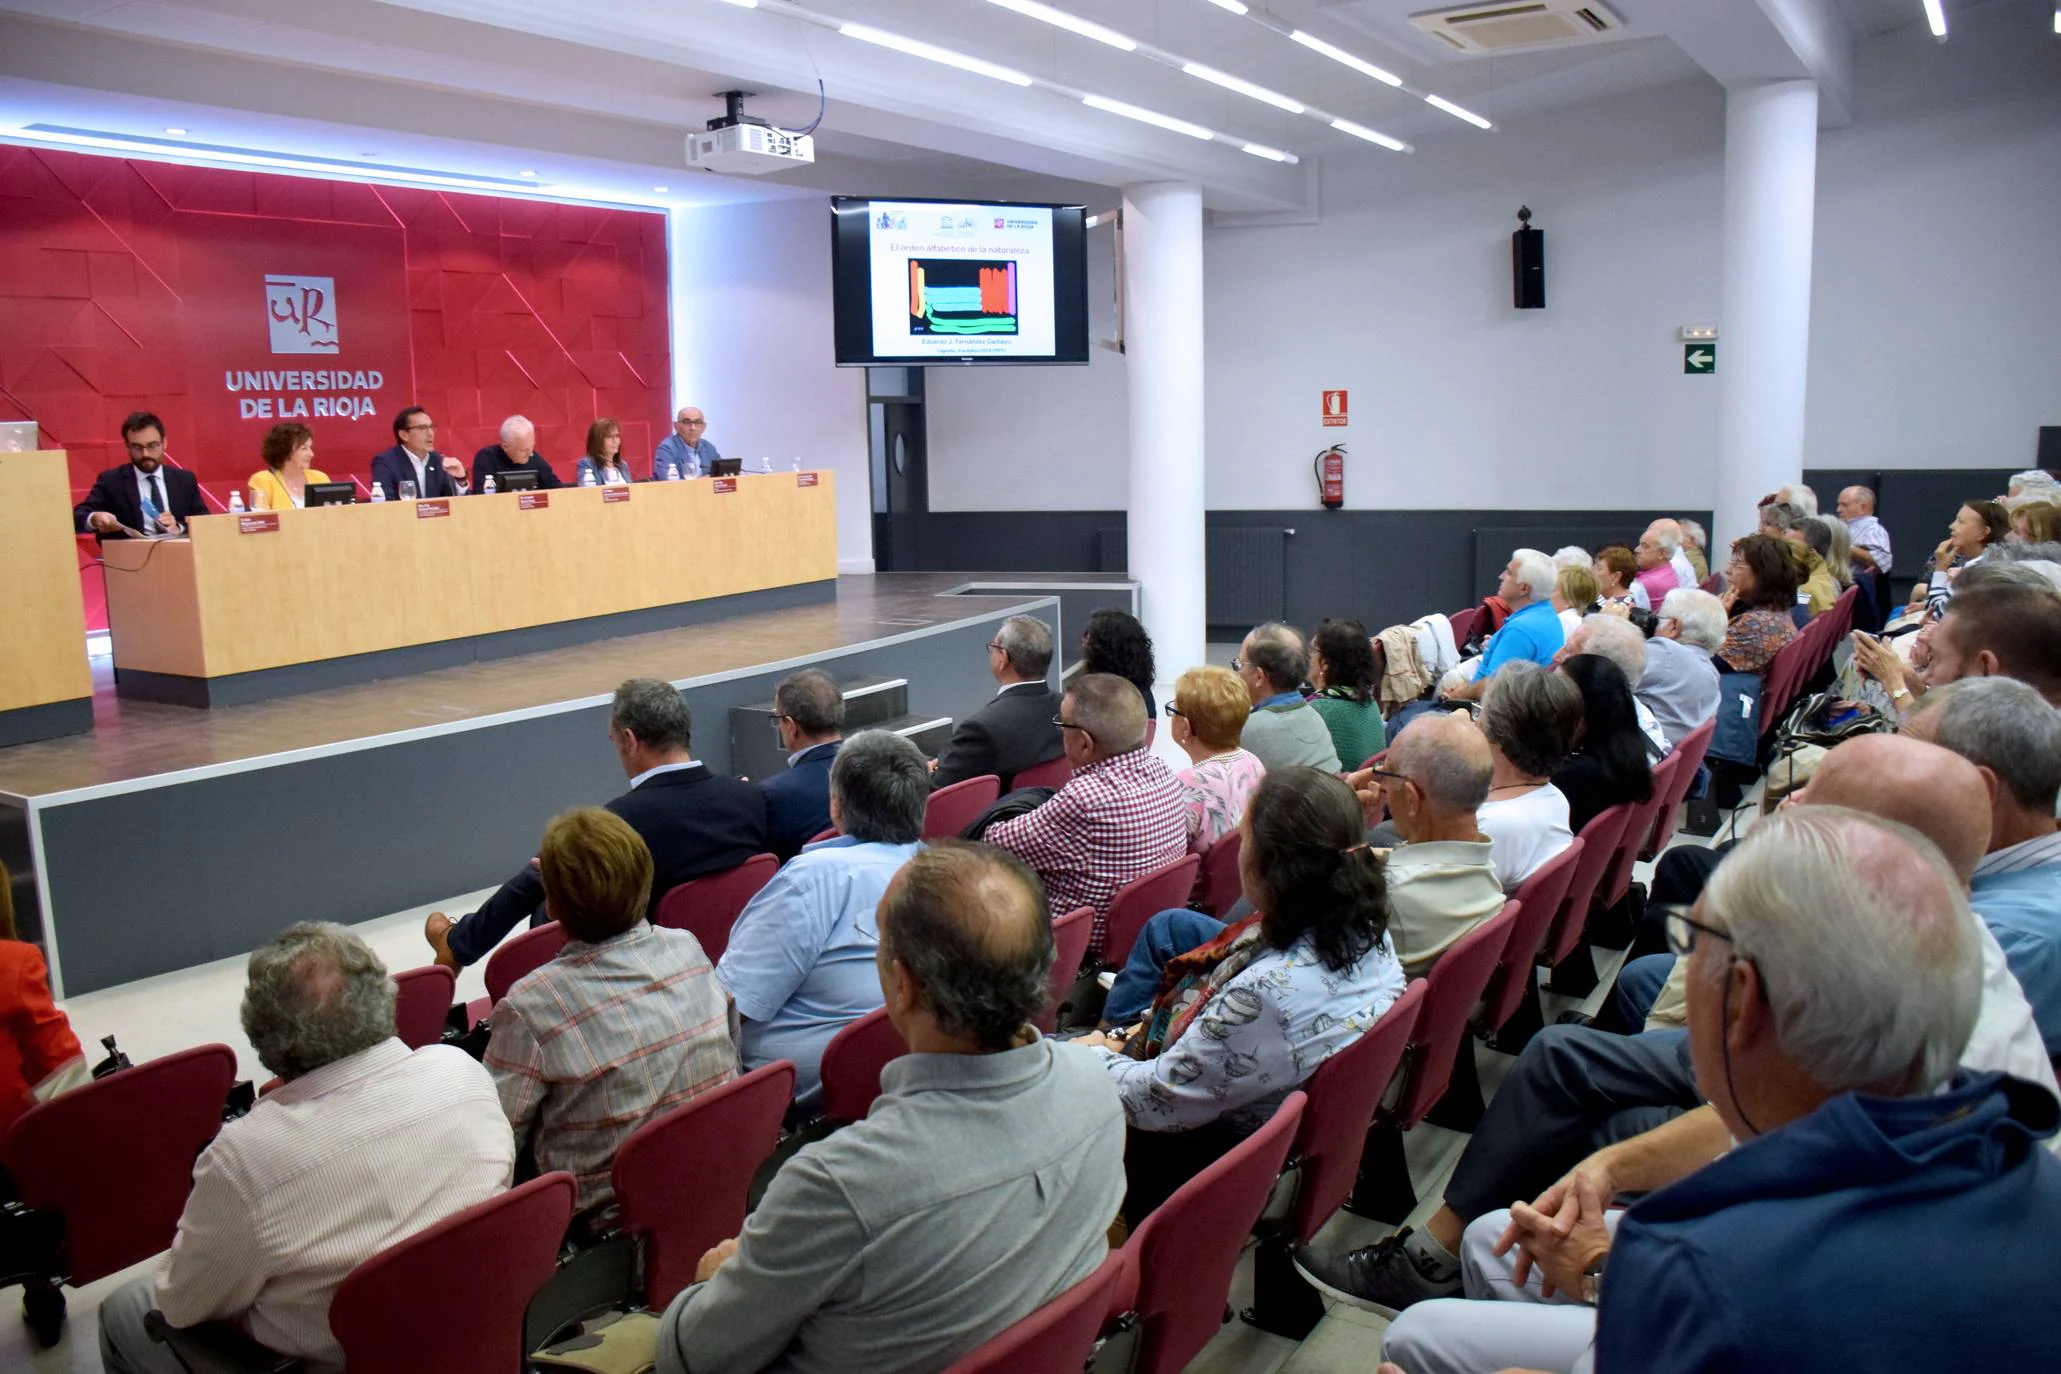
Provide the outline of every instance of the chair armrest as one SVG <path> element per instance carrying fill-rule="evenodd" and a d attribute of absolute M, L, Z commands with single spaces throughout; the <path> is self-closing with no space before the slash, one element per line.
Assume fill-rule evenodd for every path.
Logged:
<path fill-rule="evenodd" d="M 303 1374 L 307 1366 L 300 1358 L 283 1355 L 262 1345 L 233 1323 L 220 1321 L 183 1328 L 171 1327 L 155 1308 L 145 1315 L 145 1327 L 152 1340 L 168 1345 L 189 1374 Z"/>

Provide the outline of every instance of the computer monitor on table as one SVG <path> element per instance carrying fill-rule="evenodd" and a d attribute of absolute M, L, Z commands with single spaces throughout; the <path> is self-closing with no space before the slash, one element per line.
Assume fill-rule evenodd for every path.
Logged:
<path fill-rule="evenodd" d="M 303 502 L 304 508 L 354 504 L 355 492 L 352 482 L 341 482 L 310 483 L 305 486 Z"/>
<path fill-rule="evenodd" d="M 743 460 L 738 458 L 718 458 L 712 461 L 710 468 L 710 477 L 733 477 L 741 474 Z"/>
<path fill-rule="evenodd" d="M 496 475 L 497 491 L 535 491 L 539 483 L 539 474 L 532 470 L 507 470 Z"/>

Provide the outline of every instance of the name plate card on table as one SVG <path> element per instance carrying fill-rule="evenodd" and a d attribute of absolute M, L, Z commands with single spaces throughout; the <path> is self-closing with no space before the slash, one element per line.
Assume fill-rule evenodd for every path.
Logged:
<path fill-rule="evenodd" d="M 415 503 L 415 512 L 418 519 L 447 518 L 452 513 L 449 499 L 441 499 L 419 500 Z"/>
<path fill-rule="evenodd" d="M 799 472 L 797 476 L 797 486 L 803 488 L 818 486 L 819 474 L 815 472 Z"/>
<path fill-rule="evenodd" d="M 279 515 L 275 512 L 261 512 L 263 513 L 240 514 L 238 518 L 238 530 L 240 534 L 277 533 L 280 527 Z"/>
<path fill-rule="evenodd" d="M 549 493 L 544 491 L 525 491 L 518 493 L 518 509 L 526 511 L 548 508 L 549 504 Z"/>
<path fill-rule="evenodd" d="M 608 486 L 603 489 L 603 504 L 617 504 L 630 502 L 632 490 L 629 486 Z"/>
<path fill-rule="evenodd" d="M 712 478 L 713 491 L 717 494 L 733 494 L 737 489 L 736 478 Z"/>

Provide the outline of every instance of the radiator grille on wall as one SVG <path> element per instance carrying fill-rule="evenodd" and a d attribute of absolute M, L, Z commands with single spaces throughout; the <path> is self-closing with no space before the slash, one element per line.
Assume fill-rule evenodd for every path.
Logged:
<path fill-rule="evenodd" d="M 1286 541 L 1292 531 L 1282 527 L 1219 526 L 1208 529 L 1206 541 L 1206 622 L 1213 626 L 1247 626 L 1284 618 Z"/>

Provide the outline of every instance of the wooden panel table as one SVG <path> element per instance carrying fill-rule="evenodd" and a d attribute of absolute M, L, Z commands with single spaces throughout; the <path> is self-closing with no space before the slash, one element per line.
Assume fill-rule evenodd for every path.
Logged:
<path fill-rule="evenodd" d="M 106 545 L 108 603 L 120 693 L 196 705 L 229 704 L 676 625 L 833 595 L 836 573 L 834 479 L 827 473 L 769 474 L 612 488 L 578 488 L 193 519 L 188 539 Z"/>
<path fill-rule="evenodd" d="M 63 452 L 0 453 L 0 630 L 0 747 L 91 730 L 92 681 L 86 655 L 84 613 L 67 462 Z"/>

